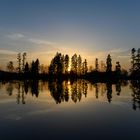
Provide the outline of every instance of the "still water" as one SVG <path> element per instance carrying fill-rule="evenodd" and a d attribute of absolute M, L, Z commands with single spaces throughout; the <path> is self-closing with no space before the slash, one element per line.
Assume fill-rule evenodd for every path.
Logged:
<path fill-rule="evenodd" d="M 76 81 L 62 81 L 64 82 L 57 81 L 53 82 L 33 81 L 18 81 L 0 82 L 0 140 L 13 140 L 20 139 L 18 140 L 37 139 L 47 139 L 51 140 L 54 139 L 69 140 L 98 139 L 119 140 L 123 139 L 132 140 L 140 140 L 140 85 L 139 81 L 120 81 L 116 83 L 91 83 L 87 81 L 83 80 L 78 80 Z"/>

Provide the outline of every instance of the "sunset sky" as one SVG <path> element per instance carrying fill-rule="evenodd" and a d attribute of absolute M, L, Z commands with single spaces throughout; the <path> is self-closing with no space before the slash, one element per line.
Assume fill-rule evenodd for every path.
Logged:
<path fill-rule="evenodd" d="M 124 68 L 128 68 L 130 61 L 130 52 L 131 48 L 135 47 L 136 49 L 140 47 L 140 0 L 0 0 L 0 68 L 4 65 L 10 60 L 16 61 L 16 54 L 19 52 L 27 52 L 27 57 L 29 61 L 36 58 L 40 59 L 41 63 L 48 64 L 57 51 L 62 53 L 71 55 L 75 53 L 80 54 L 83 58 L 87 58 L 89 65 L 94 65 L 94 61 L 96 57 L 100 60 L 104 60 L 107 56 L 108 53 L 110 53 L 114 62 L 116 61 L 120 61 Z"/>

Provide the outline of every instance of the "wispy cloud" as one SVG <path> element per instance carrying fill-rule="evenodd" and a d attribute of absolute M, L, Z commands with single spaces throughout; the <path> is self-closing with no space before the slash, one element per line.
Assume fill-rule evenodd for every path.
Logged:
<path fill-rule="evenodd" d="M 25 37 L 22 33 L 15 33 L 11 34 L 5 36 L 13 40 L 18 40 Z"/>
<path fill-rule="evenodd" d="M 51 41 L 37 39 L 33 38 L 29 38 L 28 40 L 32 43 L 34 43 L 40 45 L 44 44 L 45 45 L 54 45 L 56 43 L 52 42 L 49 42 Z"/>
<path fill-rule="evenodd" d="M 17 52 L 16 51 L 6 50 L 0 49 L 0 54 L 4 54 L 11 55 L 17 54 Z"/>

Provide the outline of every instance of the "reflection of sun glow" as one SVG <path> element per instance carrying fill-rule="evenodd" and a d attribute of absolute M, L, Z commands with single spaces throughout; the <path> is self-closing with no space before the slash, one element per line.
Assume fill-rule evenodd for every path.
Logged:
<path fill-rule="evenodd" d="M 71 68 L 71 67 L 70 63 L 68 67 L 68 72 L 70 72 Z"/>
<path fill-rule="evenodd" d="M 68 85 L 70 85 L 70 81 L 68 81 Z"/>
<path fill-rule="evenodd" d="M 70 72 L 70 66 L 68 69 L 68 72 Z"/>

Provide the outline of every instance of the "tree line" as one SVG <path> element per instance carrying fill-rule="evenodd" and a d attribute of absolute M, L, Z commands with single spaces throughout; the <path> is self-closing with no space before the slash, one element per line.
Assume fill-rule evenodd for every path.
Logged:
<path fill-rule="evenodd" d="M 41 66 L 39 59 L 34 60 L 33 59 L 31 63 L 27 62 L 27 53 L 18 53 L 17 56 L 17 66 L 15 69 L 13 61 L 9 61 L 7 64 L 7 70 L 11 73 L 15 72 L 19 74 L 24 74 L 25 77 L 37 77 L 42 74 L 52 76 L 59 76 L 59 77 L 63 75 L 68 76 L 68 75 L 79 76 L 85 76 L 87 75 L 92 76 L 92 74 L 94 75 L 106 74 L 106 75 L 111 74 L 117 75 L 118 77 L 122 75 L 128 76 L 128 72 L 129 72 L 131 77 L 139 77 L 140 75 L 140 49 L 136 50 L 134 47 L 131 51 L 131 67 L 129 71 L 122 69 L 121 65 L 119 61 L 116 61 L 115 69 L 113 72 L 112 67 L 112 58 L 110 54 L 107 55 L 105 62 L 101 61 L 100 68 L 99 67 L 99 60 L 100 59 L 96 58 L 95 59 L 94 69 L 90 67 L 88 67 L 88 64 L 87 59 L 83 59 L 80 54 L 78 55 L 75 53 L 70 59 L 70 57 L 67 53 L 66 55 L 57 52 L 55 56 L 52 59 L 49 66 L 47 67 L 46 67 L 42 64 Z"/>

